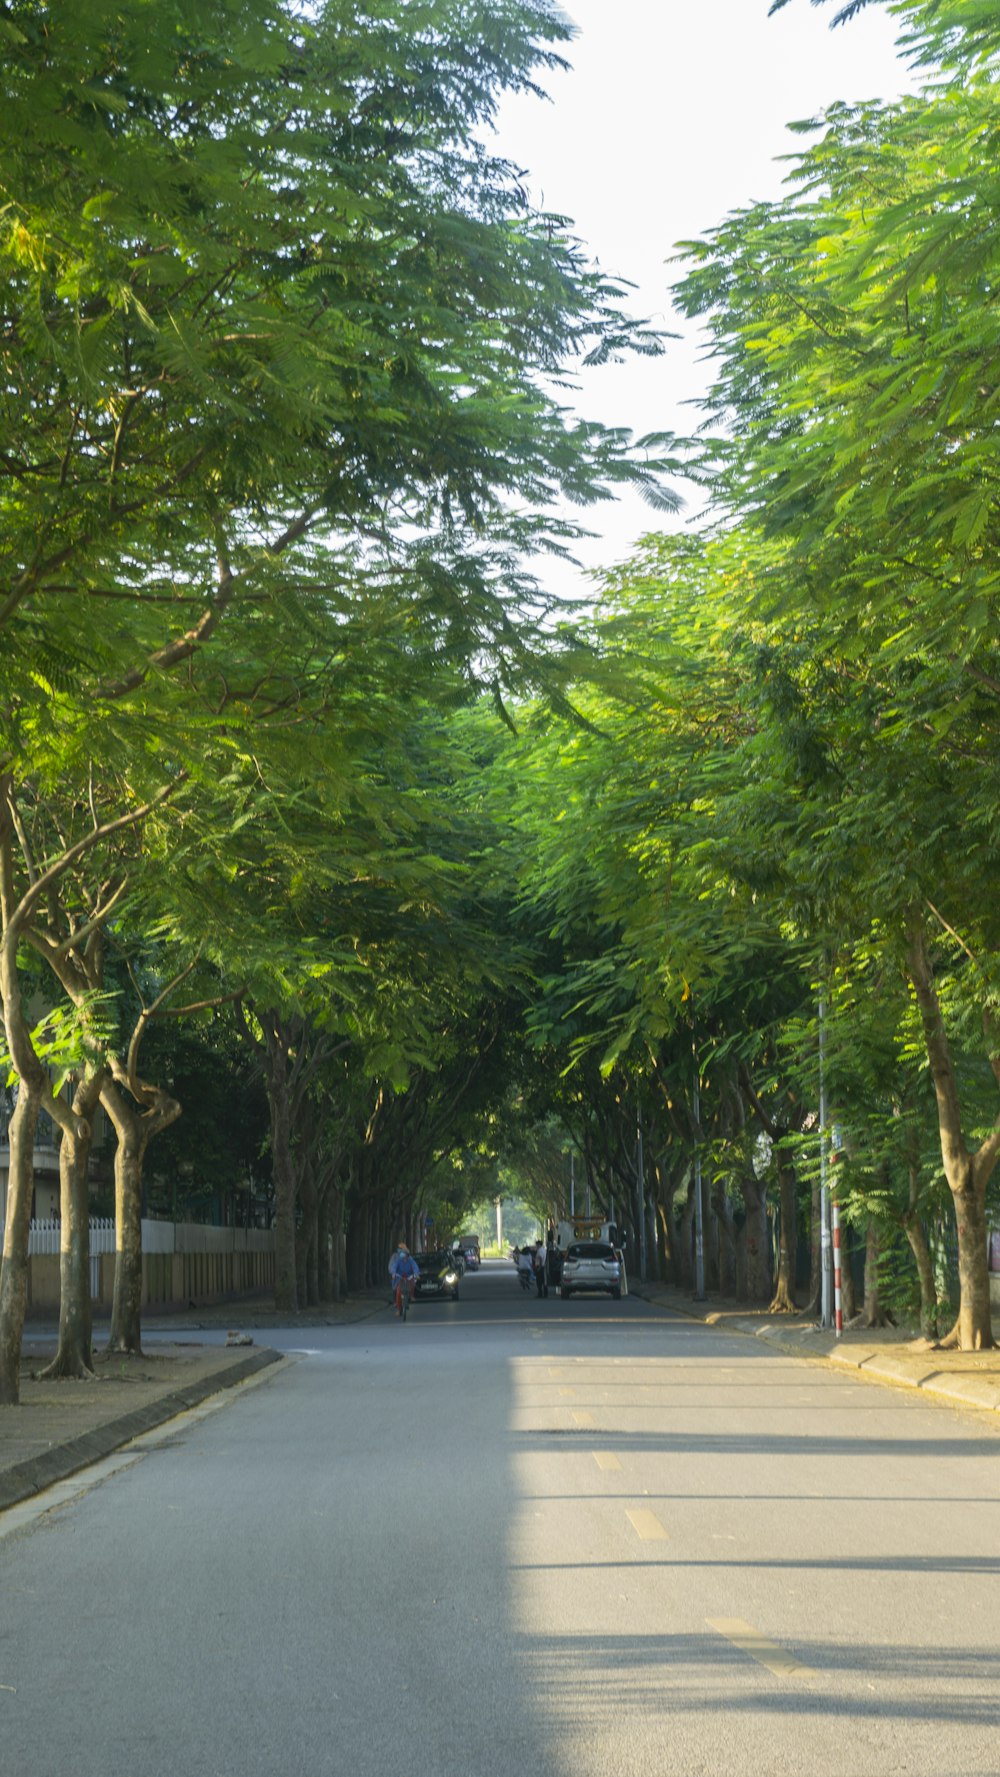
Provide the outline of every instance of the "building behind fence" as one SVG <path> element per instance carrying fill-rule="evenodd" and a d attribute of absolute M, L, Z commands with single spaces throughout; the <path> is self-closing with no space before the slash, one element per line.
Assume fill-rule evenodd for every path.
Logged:
<path fill-rule="evenodd" d="M 274 1287 L 274 1237 L 272 1231 L 142 1220 L 142 1303 L 144 1308 L 202 1305 L 246 1294 L 262 1293 Z M 28 1310 L 40 1314 L 58 1310 L 60 1297 L 59 1260 L 61 1224 L 57 1218 L 32 1220 L 29 1238 Z M 115 1221 L 109 1218 L 90 1219 L 90 1282 L 93 1307 L 110 1310 L 113 1298 L 116 1245 Z"/>

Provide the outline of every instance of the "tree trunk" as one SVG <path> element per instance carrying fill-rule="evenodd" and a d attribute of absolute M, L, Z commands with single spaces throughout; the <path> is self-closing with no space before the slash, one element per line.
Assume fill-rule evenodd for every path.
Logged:
<path fill-rule="evenodd" d="M 114 1168 L 115 1186 L 116 1259 L 111 1324 L 107 1351 L 137 1356 L 141 1354 L 142 1252 L 141 1226 L 143 1166 L 148 1137 L 141 1113 L 132 1107 L 114 1082 L 105 1082 L 100 1098 L 115 1128 L 117 1140 Z"/>
<path fill-rule="evenodd" d="M 904 1231 L 913 1255 L 918 1275 L 920 1294 L 920 1322 L 922 1335 L 929 1340 L 936 1339 L 939 1333 L 938 1304 L 933 1265 L 929 1247 L 924 1230 L 915 1213 L 910 1213 L 904 1219 Z"/>
<path fill-rule="evenodd" d="M 347 1295 L 347 1259 L 346 1234 L 344 1213 L 346 1197 L 346 1192 L 342 1189 L 337 1192 L 337 1206 L 333 1221 L 334 1247 L 335 1300 L 343 1301 Z"/>
<path fill-rule="evenodd" d="M 754 1303 L 767 1303 L 771 1296 L 770 1238 L 767 1218 L 766 1187 L 753 1173 L 740 1175 L 737 1181 L 746 1206 L 746 1220 L 742 1235 L 746 1259 L 746 1286 L 748 1299 Z"/>
<path fill-rule="evenodd" d="M 334 1259 L 331 1228 L 334 1193 L 331 1187 L 324 1192 L 318 1208 L 317 1227 L 317 1285 L 318 1297 L 321 1302 L 330 1302 L 336 1300 L 334 1274 Z"/>
<path fill-rule="evenodd" d="M 873 1217 L 868 1219 L 866 1234 L 865 1280 L 865 1299 L 862 1311 L 852 1322 L 853 1327 L 876 1328 L 891 1324 L 891 1317 L 883 1309 L 881 1303 L 878 1271 L 881 1248 L 881 1234 L 879 1225 Z"/>
<path fill-rule="evenodd" d="M 841 1224 L 841 1306 L 844 1323 L 854 1319 L 857 1311 L 852 1262 L 854 1239 L 853 1228 L 842 1219 Z"/>
<path fill-rule="evenodd" d="M 710 1198 L 720 1236 L 720 1244 L 718 1288 L 723 1296 L 735 1297 L 737 1286 L 737 1233 L 731 1207 L 726 1194 L 722 1177 L 718 1175 L 714 1178 Z"/>
<path fill-rule="evenodd" d="M 948 1343 L 957 1342 L 962 1350 L 993 1349 L 985 1212 L 985 1193 L 1000 1150 L 1000 1116 L 973 1156 L 968 1152 L 962 1128 L 961 1106 L 948 1038 L 924 938 L 922 917 L 914 910 L 907 921 L 907 962 L 920 1010 L 935 1093 L 943 1166 L 953 1200 L 958 1238 L 960 1295 L 959 1315 Z M 992 1019 L 984 1013 L 984 1028 L 991 1045 L 990 1064 L 1000 1085 L 1000 1055 L 994 1053 Z"/>
<path fill-rule="evenodd" d="M 797 1312 L 794 1292 L 797 1249 L 797 1232 L 796 1175 L 790 1160 L 778 1152 L 779 1216 L 778 1264 L 774 1290 L 768 1311 L 773 1314 Z"/>
<path fill-rule="evenodd" d="M 809 1293 L 806 1311 L 810 1316 L 820 1313 L 822 1297 L 821 1246 L 821 1191 L 818 1179 L 812 1184 L 810 1204 L 810 1274 Z"/>
<path fill-rule="evenodd" d="M 348 1228 L 347 1245 L 348 1288 L 352 1293 L 363 1291 L 366 1286 L 368 1259 L 368 1228 L 367 1205 L 363 1199 L 355 1198 L 351 1206 Z"/>
<path fill-rule="evenodd" d="M 126 1078 L 126 1069 L 113 1057 L 111 1065 L 114 1078 L 105 1082 L 100 1098 L 115 1128 L 118 1144 L 115 1157 L 116 1261 L 112 1316 L 108 1350 L 133 1355 L 141 1355 L 142 1259 L 142 1199 L 144 1159 L 151 1140 L 180 1116 L 182 1108 L 179 1102 L 161 1088 L 140 1082 L 132 1070 L 127 1094 L 120 1089 Z M 139 1109 L 136 1102 L 140 1093 L 144 1108 Z"/>
<path fill-rule="evenodd" d="M 692 1173 L 687 1198 L 681 1213 L 678 1244 L 682 1287 L 686 1290 L 693 1290 L 695 1286 L 695 1269 L 693 1251 L 694 1205 L 694 1182 Z"/>
<path fill-rule="evenodd" d="M 0 998 L 4 1031 L 12 1065 L 18 1079 L 18 1097 L 8 1133 L 10 1158 L 3 1258 L 0 1268 L 0 1405 L 19 1403 L 20 1359 L 28 1286 L 28 1255 L 34 1179 L 34 1142 L 39 1110 L 44 1107 L 63 1132 L 81 1136 L 85 1130 L 67 1105 L 54 1096 L 46 1068 L 37 1055 L 24 1011 L 17 953 L 31 899 L 16 902 L 13 880 L 12 838 L 14 829 L 9 798 L 10 780 L 6 774 L 0 781 L 0 914 L 4 931 L 0 947 Z"/>
<path fill-rule="evenodd" d="M 960 1291 L 960 1304 L 957 1324 L 958 1344 L 962 1352 L 993 1348 L 988 1260 L 988 1234 L 985 1209 L 985 1189 L 978 1188 L 971 1162 L 964 1186 L 953 1190 L 958 1238 L 958 1260 Z"/>
<path fill-rule="evenodd" d="M 23 1078 L 19 1084 L 16 1103 L 8 1132 L 9 1164 L 3 1258 L 0 1267 L 0 1406 L 19 1404 L 20 1358 L 27 1301 L 28 1251 L 34 1176 L 34 1142 L 42 1094 L 32 1089 Z"/>
<path fill-rule="evenodd" d="M 659 1220 L 666 1264 L 666 1280 L 673 1284 L 678 1283 L 677 1243 L 673 1211 L 674 1187 L 657 1197 L 656 1208 Z"/>
<path fill-rule="evenodd" d="M 297 1186 L 292 1148 L 290 1104 L 287 1080 L 287 1057 L 279 1037 L 265 1025 L 268 1057 L 267 1082 L 271 1131 L 272 1169 L 274 1192 L 275 1308 L 294 1313 L 298 1306 L 295 1217 Z"/>
<path fill-rule="evenodd" d="M 63 1131 L 60 1146 L 60 1308 L 58 1348 L 52 1361 L 41 1373 L 41 1379 L 88 1378 L 93 1375 L 89 1224 L 90 1220 L 89 1162 L 92 1143 L 92 1122 L 107 1076 L 104 1067 L 79 1079 L 73 1098 L 73 1111 L 83 1121 L 76 1132 Z"/>
<path fill-rule="evenodd" d="M 313 1308 L 319 1303 L 318 1265 L 319 1209 L 314 1193 L 310 1192 L 308 1201 L 303 1205 L 303 1214 L 299 1232 L 302 1254 L 300 1301 Z"/>

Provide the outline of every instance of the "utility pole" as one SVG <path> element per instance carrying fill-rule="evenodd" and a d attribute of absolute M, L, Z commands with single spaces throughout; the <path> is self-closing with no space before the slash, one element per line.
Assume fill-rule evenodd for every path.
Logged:
<path fill-rule="evenodd" d="M 647 1281 L 647 1239 L 644 1168 L 644 1148 L 641 1106 L 637 1110 L 636 1141 L 636 1159 L 638 1194 L 640 1246 L 640 1280 Z"/>
<path fill-rule="evenodd" d="M 700 1080 L 697 1053 L 695 1048 L 693 1083 L 693 1100 L 695 1132 L 694 1189 L 695 1193 L 694 1210 L 695 1245 L 695 1280 L 696 1286 L 694 1300 L 705 1301 L 704 1240 L 700 1114 Z"/>
<path fill-rule="evenodd" d="M 821 1326 L 828 1330 L 833 1324 L 831 1297 L 831 1240 L 829 1194 L 827 1179 L 827 1111 L 825 1065 L 825 995 L 821 993 L 819 999 L 819 1127 L 820 1153 L 820 1206 Z"/>
<path fill-rule="evenodd" d="M 570 1201 L 569 1205 L 570 1211 L 570 1220 L 573 1220 L 575 1216 L 575 1156 L 573 1150 L 570 1150 Z"/>
<path fill-rule="evenodd" d="M 502 1197 L 498 1196 L 495 1200 L 496 1216 L 497 1244 L 498 1250 L 502 1256 L 503 1248 L 502 1202 Z"/>

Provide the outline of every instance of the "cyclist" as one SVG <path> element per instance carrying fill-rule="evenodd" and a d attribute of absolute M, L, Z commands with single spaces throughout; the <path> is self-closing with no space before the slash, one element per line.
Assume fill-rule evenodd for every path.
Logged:
<path fill-rule="evenodd" d="M 412 1301 L 415 1281 L 420 1269 L 405 1243 L 400 1242 L 389 1263 L 389 1270 L 394 1292 L 395 1313 L 399 1315 L 402 1311 L 402 1288 L 406 1287 Z"/>

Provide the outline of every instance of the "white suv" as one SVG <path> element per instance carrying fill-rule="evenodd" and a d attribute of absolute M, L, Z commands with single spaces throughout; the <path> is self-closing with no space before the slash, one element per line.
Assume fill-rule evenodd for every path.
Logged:
<path fill-rule="evenodd" d="M 610 1294 L 614 1299 L 620 1299 L 622 1294 L 622 1264 L 620 1254 L 610 1244 L 594 1241 L 585 1241 L 572 1244 L 567 1248 L 563 1264 L 559 1294 L 565 1299 L 577 1291 L 602 1291 Z"/>

